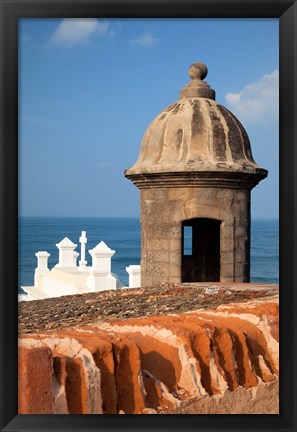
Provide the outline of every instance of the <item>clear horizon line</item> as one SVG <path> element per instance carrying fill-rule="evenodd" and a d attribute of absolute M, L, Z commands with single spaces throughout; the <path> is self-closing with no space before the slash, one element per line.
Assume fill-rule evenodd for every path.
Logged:
<path fill-rule="evenodd" d="M 114 219 L 129 218 L 140 219 L 140 215 L 138 216 L 72 216 L 74 215 L 69 216 L 63 215 L 65 216 L 57 216 L 49 215 L 51 216 L 39 215 L 18 215 L 18 218 L 103 218 L 108 219 L 106 218 Z M 251 217 L 251 221 L 256 219 L 261 220 L 279 220 L 279 217 Z"/>

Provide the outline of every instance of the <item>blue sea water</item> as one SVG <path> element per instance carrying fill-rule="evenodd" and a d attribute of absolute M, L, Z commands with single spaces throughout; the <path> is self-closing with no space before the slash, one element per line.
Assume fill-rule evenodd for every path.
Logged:
<path fill-rule="evenodd" d="M 86 231 L 88 240 L 87 250 L 94 248 L 102 239 L 111 249 L 115 250 L 115 254 L 112 258 L 112 272 L 116 274 L 124 285 L 128 285 L 128 275 L 125 269 L 130 264 L 140 264 L 140 223 L 138 218 L 88 218 L 20 217 L 19 222 L 19 269 L 18 286 L 30 286 L 34 284 L 34 272 L 37 262 L 35 255 L 36 251 L 48 251 L 50 255 L 48 263 L 50 270 L 58 261 L 58 250 L 56 245 L 66 236 L 78 245 L 76 250 L 80 252 L 79 238 L 82 230 Z M 278 237 L 279 229 L 277 220 L 257 220 L 252 220 L 251 233 L 251 282 L 278 283 L 279 279 L 279 242 Z M 89 266 L 91 263 L 91 256 L 86 252 L 86 257 Z"/>

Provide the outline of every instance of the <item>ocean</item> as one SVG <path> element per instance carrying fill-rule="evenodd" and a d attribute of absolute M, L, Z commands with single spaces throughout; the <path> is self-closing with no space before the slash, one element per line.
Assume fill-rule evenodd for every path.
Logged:
<path fill-rule="evenodd" d="M 21 286 L 32 286 L 34 282 L 34 272 L 37 263 L 36 252 L 41 251 L 46 251 L 50 254 L 48 265 L 50 269 L 58 262 L 58 250 L 56 246 L 65 236 L 71 239 L 77 246 L 76 251 L 80 252 L 79 238 L 82 231 L 86 231 L 88 240 L 86 251 L 94 247 L 102 240 L 116 252 L 112 258 L 112 270 L 124 285 L 128 286 L 128 275 L 125 268 L 130 265 L 140 264 L 140 225 L 139 218 L 96 218 L 20 217 L 19 222 L 19 269 L 18 278 L 19 292 Z M 279 227 L 278 220 L 254 219 L 251 225 L 251 282 L 279 283 Z M 91 256 L 86 252 L 86 259 L 91 266 Z"/>

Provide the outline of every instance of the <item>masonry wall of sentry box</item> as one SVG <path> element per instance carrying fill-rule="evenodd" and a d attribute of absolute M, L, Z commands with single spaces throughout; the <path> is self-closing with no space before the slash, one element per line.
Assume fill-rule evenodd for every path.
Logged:
<path fill-rule="evenodd" d="M 207 67 L 202 63 L 194 63 L 188 71 L 192 80 L 180 93 L 180 99 L 162 111 L 149 126 L 142 141 L 140 154 L 136 163 L 124 173 L 141 191 L 141 215 L 142 237 L 141 260 L 141 278 L 143 286 L 166 282 L 209 282 L 213 281 L 230 282 L 248 282 L 250 277 L 250 190 L 267 176 L 268 172 L 257 165 L 253 159 L 248 135 L 238 119 L 229 111 L 215 101 L 215 92 L 204 80 L 207 74 Z M 185 234 L 187 227 L 191 243 L 190 251 L 185 249 Z"/>

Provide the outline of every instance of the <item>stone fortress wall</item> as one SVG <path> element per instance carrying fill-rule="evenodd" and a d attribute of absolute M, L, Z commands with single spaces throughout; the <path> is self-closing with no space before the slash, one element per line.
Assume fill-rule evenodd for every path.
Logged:
<path fill-rule="evenodd" d="M 181 282 L 182 236 L 181 232 L 182 228 L 181 221 L 197 218 L 208 218 L 221 221 L 220 234 L 220 261 L 221 267 L 220 282 L 249 282 L 250 262 L 250 190 L 211 188 L 163 188 L 141 189 L 141 215 L 142 237 L 141 261 L 143 280 L 143 286 L 153 285 L 163 280 L 174 282 Z"/>

